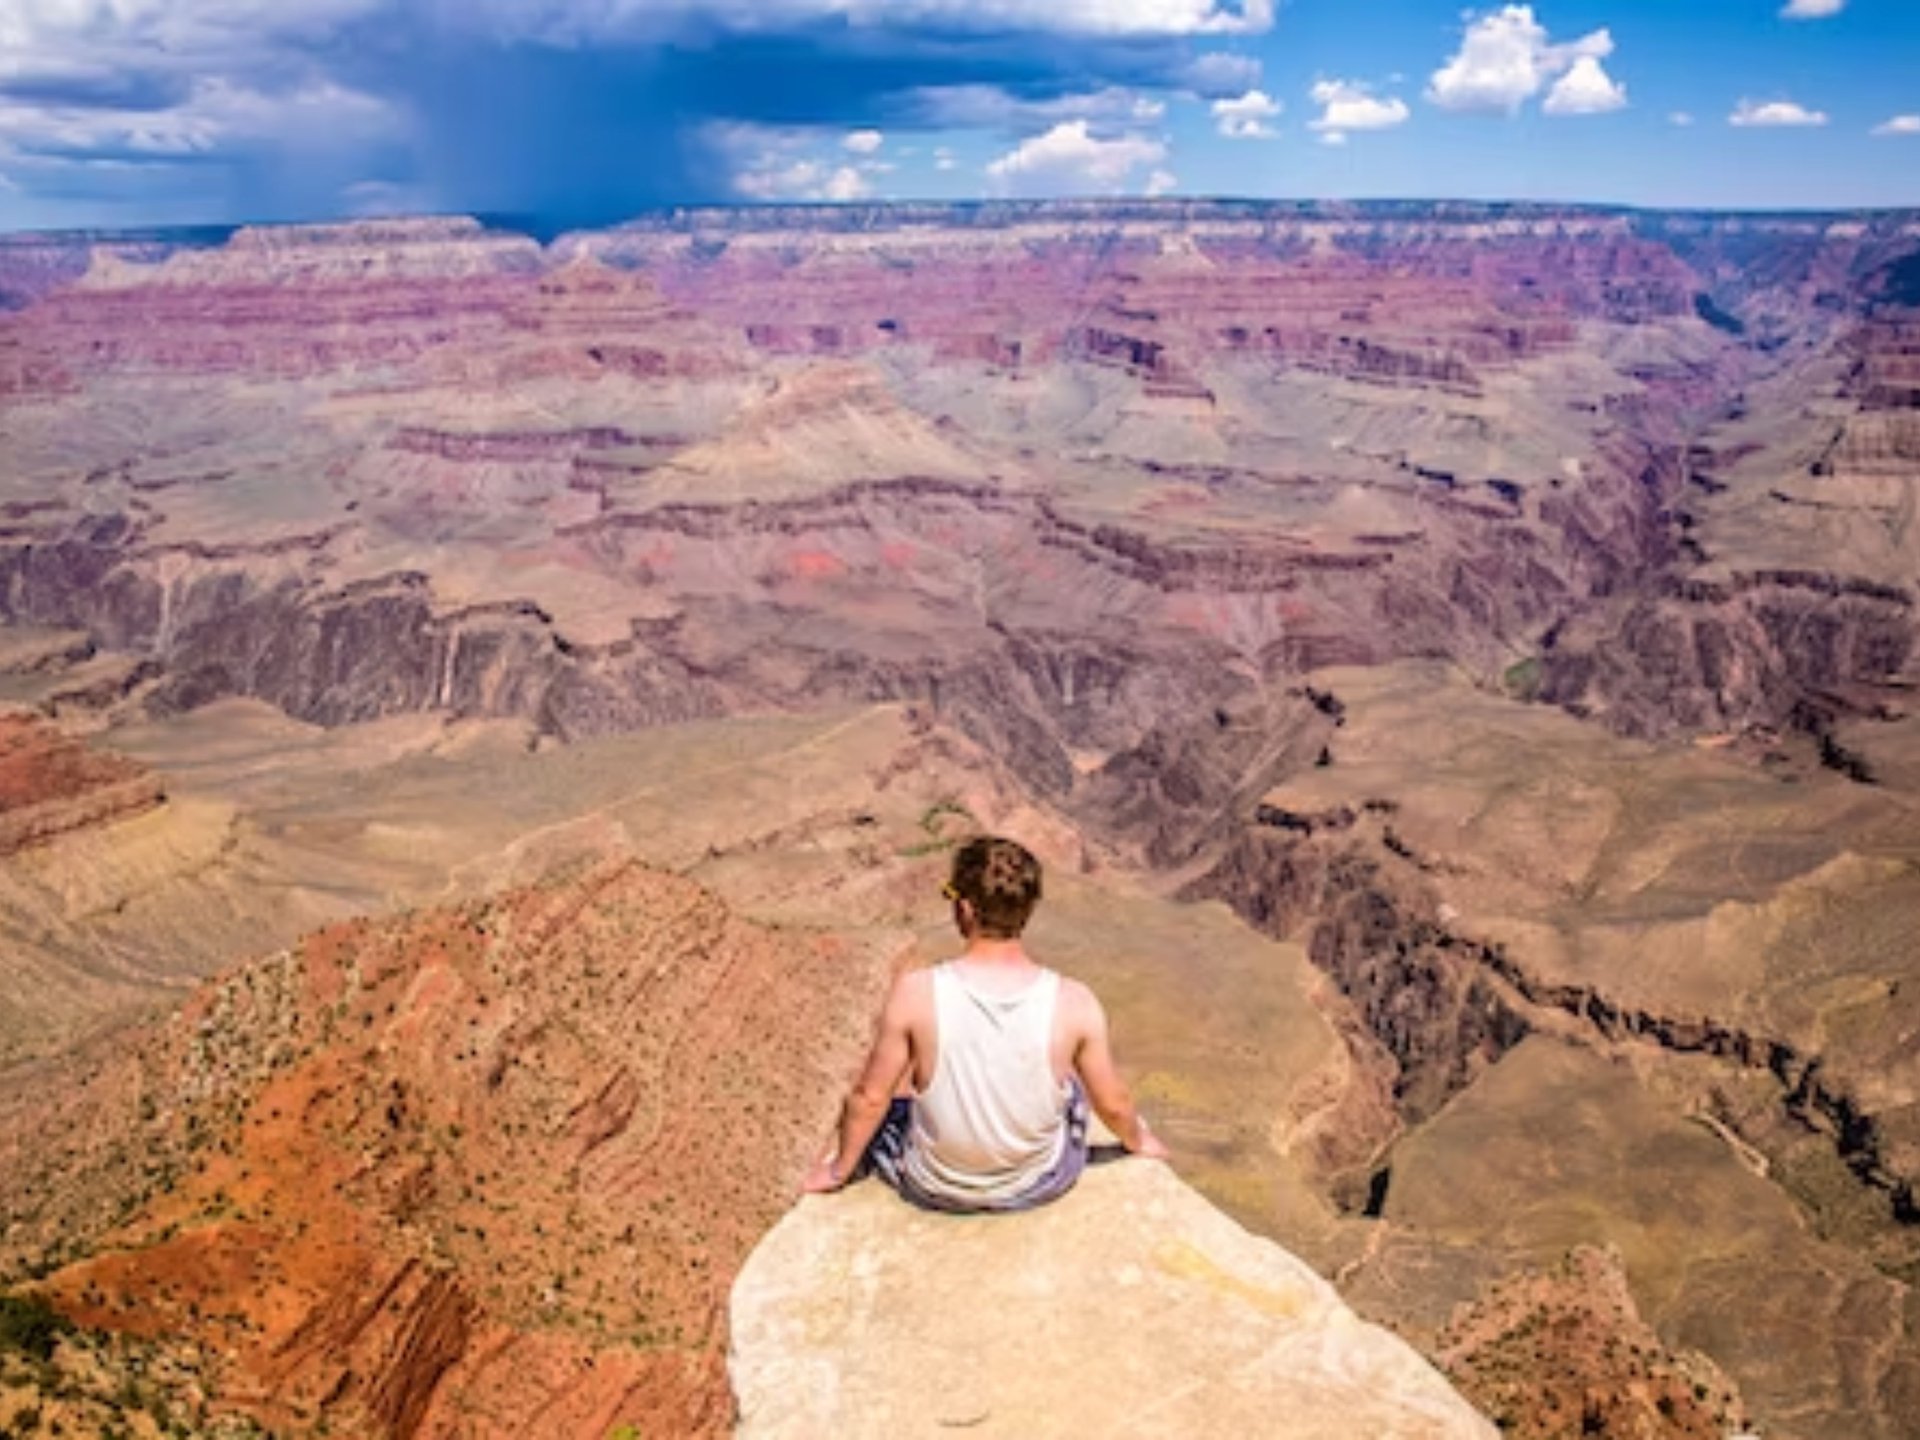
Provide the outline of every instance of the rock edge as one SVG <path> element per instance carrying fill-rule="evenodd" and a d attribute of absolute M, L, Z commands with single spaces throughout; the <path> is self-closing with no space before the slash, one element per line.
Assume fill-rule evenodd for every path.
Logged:
<path fill-rule="evenodd" d="M 1481 1440 L 1497 1432 L 1405 1341 L 1356 1317 L 1329 1283 L 1287 1251 L 1242 1229 L 1160 1164 L 1129 1160 L 1093 1168 L 1066 1199 L 1041 1211 L 1013 1217 L 952 1217 L 916 1212 L 875 1181 L 797 1205 L 755 1249 L 733 1287 L 731 1373 L 742 1440 L 800 1437 L 1021 1436 L 1239 1436 L 1283 1432 L 1296 1440 L 1365 1436 L 1383 1440 Z"/>

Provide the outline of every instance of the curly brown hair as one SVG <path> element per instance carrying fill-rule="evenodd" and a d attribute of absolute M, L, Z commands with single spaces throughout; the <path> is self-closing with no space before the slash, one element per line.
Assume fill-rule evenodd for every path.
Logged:
<path fill-rule="evenodd" d="M 951 893 L 969 903 L 982 936 L 989 939 L 1014 939 L 1022 933 L 1042 894 L 1042 869 L 1037 857 L 1015 841 L 986 835 L 966 842 L 954 853 L 950 881 Z"/>

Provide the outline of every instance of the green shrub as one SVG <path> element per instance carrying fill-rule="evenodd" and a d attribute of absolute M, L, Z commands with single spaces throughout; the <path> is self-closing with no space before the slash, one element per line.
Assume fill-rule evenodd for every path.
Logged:
<path fill-rule="evenodd" d="M 0 1293 L 0 1351 L 23 1354 L 41 1362 L 50 1360 L 59 1339 L 71 1329 L 71 1325 L 42 1297 L 30 1294 Z"/>
<path fill-rule="evenodd" d="M 1523 660 L 1508 668 L 1503 677 L 1504 688 L 1511 697 L 1524 701 L 1532 701 L 1537 697 L 1543 678 L 1543 664 L 1537 657 Z"/>

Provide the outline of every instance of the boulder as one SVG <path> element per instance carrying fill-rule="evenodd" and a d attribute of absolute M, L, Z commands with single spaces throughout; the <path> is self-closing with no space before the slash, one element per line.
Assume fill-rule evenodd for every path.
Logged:
<path fill-rule="evenodd" d="M 917 1211 L 876 1181 L 799 1203 L 757 1247 L 733 1287 L 731 1369 L 742 1440 L 818 1437 L 1017 1436 L 1235 1437 L 1284 1434 L 1293 1440 L 1491 1437 L 1497 1433 L 1403 1340 L 1356 1317 L 1329 1283 L 1287 1251 L 1242 1229 L 1159 1163 L 1126 1160 L 1092 1167 L 1074 1191 L 1055 1205 L 1020 1216 L 953 1217 Z"/>

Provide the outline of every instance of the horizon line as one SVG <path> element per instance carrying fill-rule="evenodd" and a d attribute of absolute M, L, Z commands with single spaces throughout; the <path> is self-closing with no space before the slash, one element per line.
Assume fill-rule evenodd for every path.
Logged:
<path fill-rule="evenodd" d="M 860 216 L 912 210 L 951 211 L 1074 209 L 1086 211 L 1179 211 L 1212 207 L 1281 211 L 1441 210 L 1451 208 L 1469 211 L 1761 220 L 1883 220 L 1920 217 L 1920 201 L 1903 205 L 1819 206 L 1661 206 L 1597 200 L 1492 199 L 1456 197 L 1260 197 L 1218 194 L 1183 196 L 1110 196 L 899 198 L 839 202 L 822 200 L 711 200 L 642 206 L 614 219 L 584 225 L 548 219 L 534 212 L 469 209 L 426 210 L 367 215 L 344 214 L 296 219 L 261 218 L 86 226 L 14 227 L 0 219 L 0 244 L 38 238 L 201 236 L 218 245 L 243 230 L 370 226 L 386 223 L 471 220 L 485 229 L 525 234 L 545 246 L 567 236 L 600 233 L 646 222 L 704 215 L 796 214 Z"/>

